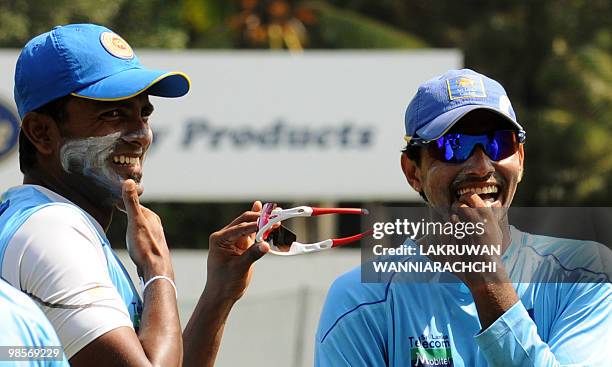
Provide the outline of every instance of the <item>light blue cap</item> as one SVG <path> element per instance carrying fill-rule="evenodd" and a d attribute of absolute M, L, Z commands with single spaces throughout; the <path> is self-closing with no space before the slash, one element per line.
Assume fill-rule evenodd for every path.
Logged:
<path fill-rule="evenodd" d="M 22 50 L 16 65 L 14 95 L 20 117 L 56 99 L 70 94 L 79 97 L 105 101 L 123 100 L 139 94 L 145 91 L 149 94 L 164 97 L 181 97 L 189 91 L 190 81 L 186 74 L 176 71 L 170 72 L 145 69 L 127 42 L 108 28 L 93 24 L 72 24 L 57 27 L 30 40 Z"/>
<path fill-rule="evenodd" d="M 451 70 L 422 84 L 408 106 L 405 115 L 405 127 L 406 131 L 405 140 L 409 142 L 412 138 L 419 138 L 425 140 L 435 140 L 444 134 L 458 121 L 469 112 L 478 109 L 486 109 L 494 112 L 520 130 L 523 130 L 522 126 L 517 122 L 516 115 L 505 90 L 500 83 L 484 75 L 468 69 Z"/>

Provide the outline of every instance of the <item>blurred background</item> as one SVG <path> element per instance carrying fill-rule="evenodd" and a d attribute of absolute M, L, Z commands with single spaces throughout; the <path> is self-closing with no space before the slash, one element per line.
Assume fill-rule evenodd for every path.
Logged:
<path fill-rule="evenodd" d="M 120 34 L 135 50 L 146 67 L 183 70 L 193 78 L 191 94 L 178 100 L 153 99 L 156 109 L 151 122 L 156 136 L 145 166 L 145 203 L 160 215 L 176 264 L 181 310 L 184 325 L 204 285 L 208 236 L 251 207 L 253 200 L 276 201 L 284 205 L 354 206 L 380 209 L 387 206 L 420 205 L 419 197 L 406 183 L 398 164 L 403 145 L 403 113 L 418 84 L 451 68 L 470 67 L 488 75 L 504 84 L 521 124 L 527 129 L 526 173 L 513 204 L 517 206 L 611 206 L 612 197 L 612 3 L 606 0 L 506 1 L 329 0 L 325 1 L 253 0 L 59 0 L 49 1 L 0 0 L 0 190 L 20 183 L 15 144 L 18 127 L 12 95 L 14 64 L 20 48 L 31 38 L 59 24 L 89 22 L 105 25 Z M 360 263 L 356 248 L 290 259 L 267 256 L 258 263 L 252 287 L 232 312 L 218 360 L 218 366 L 253 365 L 312 366 L 312 346 L 318 315 L 328 286 L 335 277 Z M 358 233 L 361 220 L 345 216 L 287 223 L 304 242 Z M 116 215 L 108 235 L 115 248 L 124 249 L 125 217 Z"/>

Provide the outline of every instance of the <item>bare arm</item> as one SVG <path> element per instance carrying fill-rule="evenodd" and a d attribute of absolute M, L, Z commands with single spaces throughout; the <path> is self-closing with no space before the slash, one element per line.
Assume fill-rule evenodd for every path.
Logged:
<path fill-rule="evenodd" d="M 160 279 L 154 281 L 148 286 L 144 295 L 144 305 L 140 329 L 138 335 L 131 328 L 121 327 L 113 330 L 96 339 L 78 352 L 70 360 L 71 366 L 169 366 L 180 366 L 182 362 L 182 341 L 175 292 L 169 281 Z M 146 280 L 156 275 L 165 275 L 172 279 L 174 275 L 168 249 L 159 217 L 149 210 L 140 205 L 134 182 L 128 179 L 124 184 L 123 198 L 128 218 L 127 240 L 130 256 Z"/>
<path fill-rule="evenodd" d="M 265 243 L 253 245 L 261 203 L 255 202 L 251 211 L 244 213 L 223 229 L 212 234 L 210 238 L 210 248 L 208 258 L 208 276 L 206 286 L 190 319 L 183 333 L 184 345 L 184 366 L 202 366 L 209 367 L 213 366 L 220 344 L 226 320 L 235 302 L 242 297 L 251 279 L 253 268 L 253 263 L 260 258 L 269 250 L 269 246 Z"/>
<path fill-rule="evenodd" d="M 476 260 L 480 261 L 497 263 L 497 272 L 466 273 L 460 276 L 470 290 L 476 306 L 482 330 L 486 329 L 520 300 L 507 273 L 504 268 L 500 256 L 496 255 L 482 255 L 477 258 L 473 256 L 469 256 L 462 260 L 467 262 Z M 484 235 L 477 240 L 478 244 L 495 245 L 509 244 L 509 234 L 501 228 L 494 210 L 480 210 L 488 207 L 477 194 L 468 193 L 461 196 L 459 201 L 462 205 L 458 209 L 463 215 L 472 216 L 468 220 L 475 222 L 485 222 L 487 226 Z M 466 210 L 461 211 L 461 207 Z M 481 208 L 476 210 L 473 208 Z"/>
<path fill-rule="evenodd" d="M 221 342 L 225 324 L 234 303 L 231 300 L 221 301 L 213 294 L 205 290 L 202 294 L 195 309 L 192 317 L 184 330 L 184 353 L 185 357 L 184 366 L 214 366 L 215 359 Z"/>
<path fill-rule="evenodd" d="M 476 306 L 482 330 L 486 329 L 514 305 L 519 301 L 518 296 L 503 268 L 503 265 L 499 261 L 498 268 L 499 278 L 495 279 L 490 278 L 470 279 L 466 284 L 470 290 Z"/>

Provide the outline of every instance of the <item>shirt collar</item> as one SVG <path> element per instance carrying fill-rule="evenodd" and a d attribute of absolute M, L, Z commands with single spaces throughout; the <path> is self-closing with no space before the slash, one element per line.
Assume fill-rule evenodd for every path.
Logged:
<path fill-rule="evenodd" d="M 24 184 L 23 187 L 31 187 L 42 193 L 43 195 L 47 196 L 50 200 L 54 202 L 58 202 L 68 204 L 75 206 L 81 210 L 94 225 L 96 229 L 101 235 L 105 236 L 105 233 L 102 227 L 93 216 L 91 216 L 88 212 L 84 210 L 76 204 L 72 202 L 66 198 L 55 192 L 43 186 L 32 184 Z"/>

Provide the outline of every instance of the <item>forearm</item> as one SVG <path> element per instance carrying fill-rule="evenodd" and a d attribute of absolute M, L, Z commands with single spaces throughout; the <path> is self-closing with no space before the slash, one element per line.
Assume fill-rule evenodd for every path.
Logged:
<path fill-rule="evenodd" d="M 138 336 L 144 351 L 153 366 L 182 366 L 182 338 L 177 306 L 175 289 L 170 282 L 164 279 L 157 279 L 148 285 L 143 295 L 144 301 L 143 311 Z M 171 266 L 156 266 L 148 269 L 144 275 L 145 281 L 157 275 L 163 275 L 173 279 L 173 274 Z"/>
<path fill-rule="evenodd" d="M 469 286 L 476 306 L 482 330 L 486 329 L 498 319 L 518 301 L 518 297 L 511 283 L 492 281 L 488 282 L 476 283 Z"/>
<path fill-rule="evenodd" d="M 212 287 L 207 284 L 183 333 L 184 366 L 212 367 L 214 363 L 221 341 L 226 321 L 235 301 L 224 296 Z"/>
<path fill-rule="evenodd" d="M 470 290 L 477 310 L 482 330 L 487 328 L 515 304 L 519 301 L 518 296 L 500 258 L 497 255 L 489 258 L 484 258 L 483 261 L 494 262 L 498 265 L 496 272 L 478 272 L 468 273 L 462 276 L 462 279 Z"/>
<path fill-rule="evenodd" d="M 242 297 L 251 279 L 253 269 L 253 263 L 264 255 L 269 250 L 269 246 L 265 243 L 253 245 L 261 203 L 257 201 L 253 204 L 252 211 L 245 212 L 227 226 L 211 235 L 209 245 L 210 249 L 207 260 L 207 279 L 205 288 L 183 333 L 184 366 L 213 367 L 221 341 L 226 321 L 235 302 Z"/>

